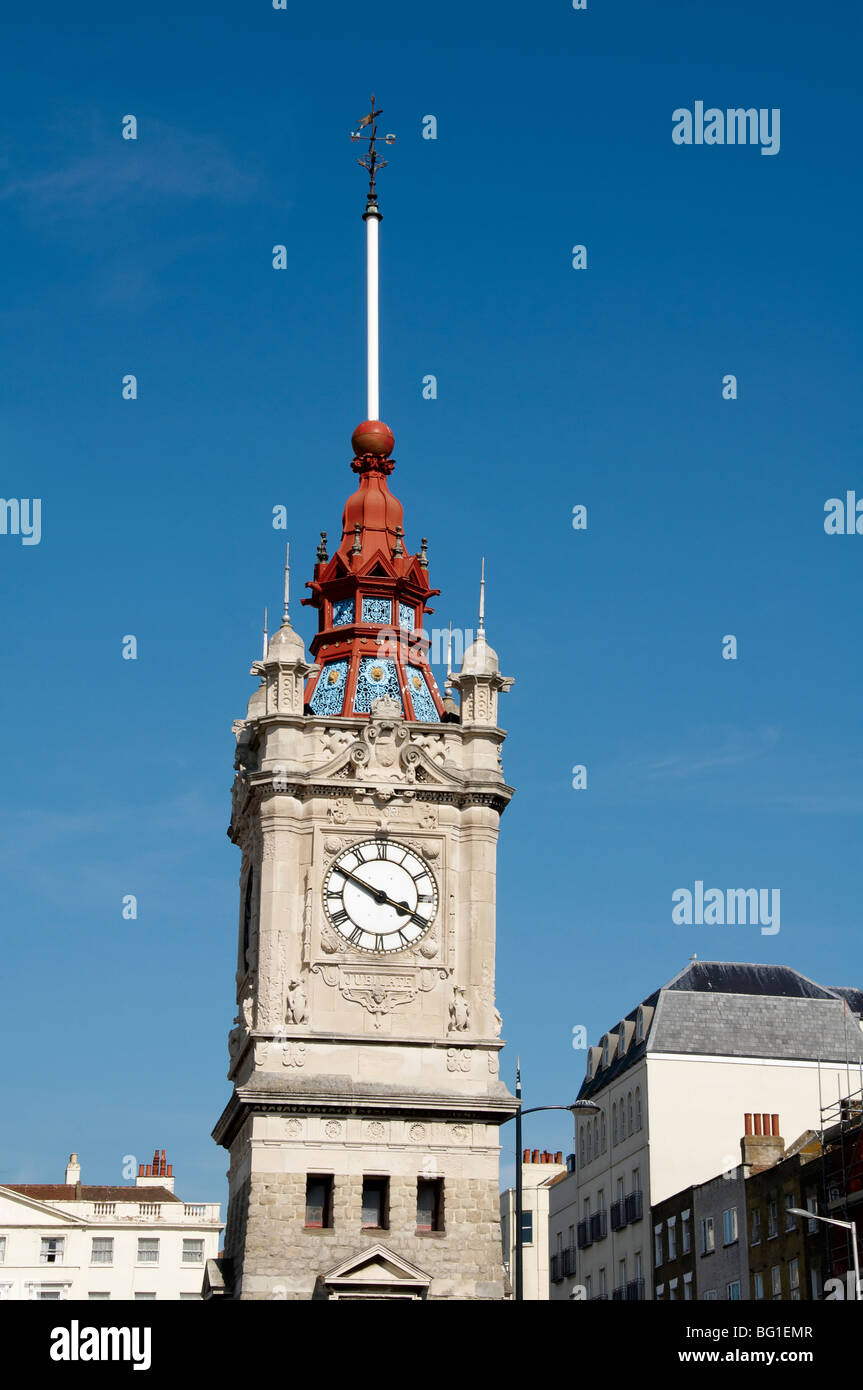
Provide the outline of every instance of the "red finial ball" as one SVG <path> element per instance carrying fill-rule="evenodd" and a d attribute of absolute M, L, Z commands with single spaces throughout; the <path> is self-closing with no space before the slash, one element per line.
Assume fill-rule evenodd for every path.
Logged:
<path fill-rule="evenodd" d="M 355 453 L 359 457 L 368 453 L 385 459 L 390 455 L 394 447 L 394 436 L 388 426 L 383 421 L 375 420 L 362 422 L 354 431 L 352 437 L 352 443 Z"/>

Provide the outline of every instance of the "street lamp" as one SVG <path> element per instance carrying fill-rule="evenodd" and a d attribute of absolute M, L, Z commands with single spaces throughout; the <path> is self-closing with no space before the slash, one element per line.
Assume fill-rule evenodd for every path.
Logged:
<path fill-rule="evenodd" d="M 805 1209 L 792 1207 L 788 1209 L 790 1213 L 813 1220 L 843 1228 L 851 1231 L 853 1259 L 855 1275 L 855 1301 L 861 1301 L 860 1275 L 857 1244 L 856 1222 L 850 1221 L 845 1221 L 834 1218 L 825 1217 Z"/>
<path fill-rule="evenodd" d="M 523 1188 L 522 1165 L 522 1116 L 540 1111 L 567 1110 L 574 1116 L 578 1113 L 591 1114 L 601 1113 L 601 1107 L 591 1101 L 577 1100 L 569 1105 L 554 1105 L 533 1107 L 526 1110 L 521 1109 L 521 1089 L 520 1066 L 517 1062 L 516 1085 L 515 1095 L 520 1105 L 515 1113 L 516 1128 L 515 1137 L 516 1160 L 515 1241 L 515 1289 L 514 1296 L 516 1301 L 523 1301 Z"/>

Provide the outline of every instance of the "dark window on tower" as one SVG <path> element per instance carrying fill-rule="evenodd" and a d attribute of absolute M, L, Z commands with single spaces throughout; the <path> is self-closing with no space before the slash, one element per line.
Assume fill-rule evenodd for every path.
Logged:
<path fill-rule="evenodd" d="M 389 1221 L 388 1205 L 389 1187 L 389 1179 L 380 1177 L 367 1177 L 363 1179 L 362 1200 L 362 1228 L 388 1229 Z"/>
<path fill-rule="evenodd" d="M 306 1200 L 305 1223 L 306 1227 L 321 1228 L 331 1228 L 333 1224 L 333 1175 L 308 1175 L 306 1183 Z"/>
<path fill-rule="evenodd" d="M 522 1241 L 523 1245 L 533 1245 L 533 1212 L 529 1211 L 522 1211 Z"/>
<path fill-rule="evenodd" d="M 253 904 L 254 882 L 254 868 L 250 867 L 247 874 L 243 913 L 243 967 L 248 968 L 248 960 L 251 937 L 251 928 Z"/>
<path fill-rule="evenodd" d="M 443 1178 L 418 1179 L 417 1190 L 417 1233 L 444 1231 Z"/>

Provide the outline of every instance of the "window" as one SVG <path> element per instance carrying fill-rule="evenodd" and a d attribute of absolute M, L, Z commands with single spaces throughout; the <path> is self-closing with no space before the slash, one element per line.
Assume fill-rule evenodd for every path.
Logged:
<path fill-rule="evenodd" d="M 612 1106 L 612 1146 L 618 1145 L 619 1139 L 617 1103 Z"/>
<path fill-rule="evenodd" d="M 663 1255 L 662 1224 L 654 1228 L 654 1258 L 655 1266 L 658 1267 L 663 1263 Z"/>
<path fill-rule="evenodd" d="M 693 1291 L 692 1274 L 688 1273 L 684 1275 L 684 1301 L 692 1301 L 693 1297 Z"/>
<path fill-rule="evenodd" d="M 443 1178 L 418 1179 L 417 1188 L 417 1231 L 424 1233 L 444 1230 L 443 1209 Z M 562 1242 L 562 1235 L 558 1233 L 558 1250 Z"/>
<path fill-rule="evenodd" d="M 590 1197 L 583 1198 L 583 1217 L 584 1221 L 589 1221 L 591 1212 L 590 1209 Z"/>
<path fill-rule="evenodd" d="M 796 1229 L 796 1219 L 791 1209 L 796 1205 L 795 1198 L 793 1193 L 786 1193 L 784 1198 L 785 1216 L 785 1231 L 791 1231 Z"/>
<path fill-rule="evenodd" d="M 6 1251 L 6 1245 L 7 1237 L 4 1235 L 0 1237 L 0 1264 L 5 1263 Z"/>
<path fill-rule="evenodd" d="M 601 1116 L 600 1125 L 600 1144 L 601 1152 L 605 1153 L 607 1149 L 607 1124 L 605 1112 L 603 1112 Z"/>
<path fill-rule="evenodd" d="M 619 1260 L 618 1271 L 618 1287 L 622 1289 L 625 1287 L 626 1281 L 626 1259 L 624 1258 Z"/>
<path fill-rule="evenodd" d="M 156 1300 L 156 1292 L 134 1292 L 134 1301 L 152 1301 Z"/>
<path fill-rule="evenodd" d="M 665 1284 L 657 1284 L 655 1291 L 655 1297 L 657 1301 L 663 1299 L 665 1291 Z"/>
<path fill-rule="evenodd" d="M 715 1289 L 705 1291 L 704 1298 L 705 1301 L 717 1301 L 717 1294 Z"/>
<path fill-rule="evenodd" d="M 778 1229 L 778 1223 L 777 1204 L 775 1200 L 770 1200 L 767 1207 L 768 1223 L 768 1239 L 776 1237 Z"/>
<path fill-rule="evenodd" d="M 598 1189 L 597 1198 L 597 1212 L 602 1214 L 605 1210 L 605 1198 L 604 1189 Z"/>
<path fill-rule="evenodd" d="M 586 1129 L 586 1162 L 589 1163 L 592 1161 L 593 1154 L 592 1131 L 589 1122 Z"/>
<path fill-rule="evenodd" d="M 602 1064 L 604 1068 L 608 1068 L 610 1061 L 611 1043 L 609 1035 L 606 1035 L 603 1041 L 603 1045 Z"/>
<path fill-rule="evenodd" d="M 631 1189 L 632 1193 L 636 1193 L 640 1192 L 640 1169 L 635 1167 L 632 1171 L 632 1185 Z"/>
<path fill-rule="evenodd" d="M 715 1248 L 714 1223 L 712 1217 L 702 1218 L 701 1227 L 701 1248 L 703 1254 L 712 1253 Z"/>
<path fill-rule="evenodd" d="M 727 1300 L 736 1301 L 741 1299 L 741 1287 L 739 1279 L 727 1284 Z"/>
<path fill-rule="evenodd" d="M 522 1211 L 522 1244 L 526 1246 L 533 1244 L 533 1211 Z"/>
<path fill-rule="evenodd" d="M 388 1229 L 388 1214 L 389 1179 L 381 1177 L 367 1177 L 363 1179 L 362 1198 L 362 1214 L 361 1223 L 363 1228 Z"/>
<path fill-rule="evenodd" d="M 676 1217 L 670 1217 L 667 1224 L 668 1236 L 668 1260 L 673 1262 L 677 1257 L 677 1246 Z"/>
<path fill-rule="evenodd" d="M 643 1277 L 643 1268 L 642 1255 L 641 1251 L 636 1251 L 634 1258 L 634 1279 L 639 1282 Z"/>
<path fill-rule="evenodd" d="M 64 1238 L 49 1238 L 41 1237 L 40 1258 L 40 1264 L 63 1264 Z"/>
<path fill-rule="evenodd" d="M 319 1175 L 309 1174 L 306 1181 L 306 1198 L 305 1227 L 310 1228 L 330 1229 L 333 1225 L 333 1191 L 334 1181 L 332 1175 Z"/>
<path fill-rule="evenodd" d="M 691 1247 L 691 1226 L 690 1211 L 686 1210 L 681 1215 L 681 1254 L 689 1254 Z"/>
<path fill-rule="evenodd" d="M 635 1127 L 637 1131 L 641 1130 L 643 1125 L 642 1102 L 640 1087 L 636 1087 L 635 1094 Z"/>
<path fill-rule="evenodd" d="M 630 1135 L 634 1132 L 634 1116 L 633 1097 L 632 1092 L 629 1092 L 627 1098 L 627 1130 Z"/>
<path fill-rule="evenodd" d="M 735 1243 L 738 1239 L 738 1227 L 737 1208 L 735 1207 L 723 1211 L 723 1241 L 725 1245 Z"/>
<path fill-rule="evenodd" d="M 103 1237 L 95 1237 L 92 1239 L 91 1258 L 91 1264 L 98 1264 L 111 1265 L 113 1262 L 113 1238 Z"/>
<path fill-rule="evenodd" d="M 158 1264 L 159 1260 L 159 1238 L 138 1238 L 137 1261 L 140 1264 Z"/>
<path fill-rule="evenodd" d="M 36 1287 L 34 1296 L 37 1301 L 57 1301 L 63 1299 L 66 1286 L 57 1284 L 46 1284 Z"/>
<path fill-rule="evenodd" d="M 782 1290 L 781 1266 L 776 1265 L 771 1268 L 771 1290 L 774 1298 L 781 1298 Z"/>
<path fill-rule="evenodd" d="M 602 1299 L 607 1299 L 607 1275 L 605 1267 L 601 1267 L 599 1271 L 599 1297 Z"/>
<path fill-rule="evenodd" d="M 88 1292 L 88 1301 L 104 1301 L 110 1299 L 110 1292 L 97 1291 L 99 1292 Z"/>
<path fill-rule="evenodd" d="M 590 1300 L 592 1297 L 592 1279 L 590 1274 L 585 1276 L 585 1292 L 586 1300 Z"/>
<path fill-rule="evenodd" d="M 817 1199 L 813 1196 L 808 1196 L 806 1200 L 806 1209 L 813 1213 L 817 1212 Z M 819 1224 L 816 1220 L 809 1219 L 807 1223 L 807 1229 L 810 1234 L 817 1232 Z"/>
<path fill-rule="evenodd" d="M 182 1246 L 182 1263 L 185 1265 L 203 1265 L 204 1239 L 184 1238 Z"/>
<path fill-rule="evenodd" d="M 624 1201 L 625 1193 L 624 1189 L 625 1185 L 623 1176 L 617 1179 L 617 1199 L 620 1203 Z"/>
<path fill-rule="evenodd" d="M 763 1276 L 761 1272 L 755 1272 L 753 1276 L 754 1288 L 754 1296 L 755 1300 L 762 1300 L 764 1297 L 764 1291 Z"/>
<path fill-rule="evenodd" d="M 593 1150 L 594 1156 L 598 1156 L 599 1152 L 599 1122 L 598 1117 L 593 1119 Z"/>
<path fill-rule="evenodd" d="M 585 1141 L 584 1128 L 582 1125 L 579 1135 L 579 1164 L 583 1167 L 585 1163 Z"/>
<path fill-rule="evenodd" d="M 799 1270 L 799 1262 L 798 1258 L 792 1258 L 789 1263 L 789 1285 L 791 1301 L 800 1301 L 801 1296 Z"/>
<path fill-rule="evenodd" d="M 678 1286 L 679 1282 L 676 1277 L 669 1280 L 669 1300 L 678 1301 Z"/>
<path fill-rule="evenodd" d="M 181 1301 L 201 1301 L 202 1296 L 198 1293 L 183 1293 L 181 1292 L 179 1296 Z"/>
<path fill-rule="evenodd" d="M 753 1207 L 750 1214 L 751 1228 L 751 1244 L 758 1244 L 761 1240 L 761 1207 Z"/>

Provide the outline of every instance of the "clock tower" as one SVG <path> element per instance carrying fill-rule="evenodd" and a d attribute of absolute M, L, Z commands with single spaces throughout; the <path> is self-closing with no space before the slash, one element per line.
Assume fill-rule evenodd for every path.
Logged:
<path fill-rule="evenodd" d="M 331 557 L 323 534 L 305 602 L 317 615 L 310 660 L 289 616 L 287 566 L 283 621 L 251 669 L 259 683 L 235 729 L 237 744 L 230 837 L 241 851 L 236 1023 L 229 1037 L 231 1097 L 213 1133 L 231 1155 L 224 1260 L 207 1273 L 208 1290 L 239 1299 L 381 1298 L 495 1300 L 504 1297 L 498 1190 L 500 1127 L 517 1104 L 499 1078 L 501 1018 L 495 1007 L 495 885 L 498 821 L 512 794 L 502 773 L 498 697 L 511 686 L 485 636 L 483 581 L 477 636 L 440 694 L 430 667 L 424 621 L 432 596 L 426 542 L 410 552 L 401 505 L 389 489 L 394 441 L 377 408 L 377 277 L 376 116 L 373 99 L 367 130 L 370 185 L 366 208 L 369 297 L 369 417 L 352 435 L 356 487 L 345 504 L 339 541 Z"/>

